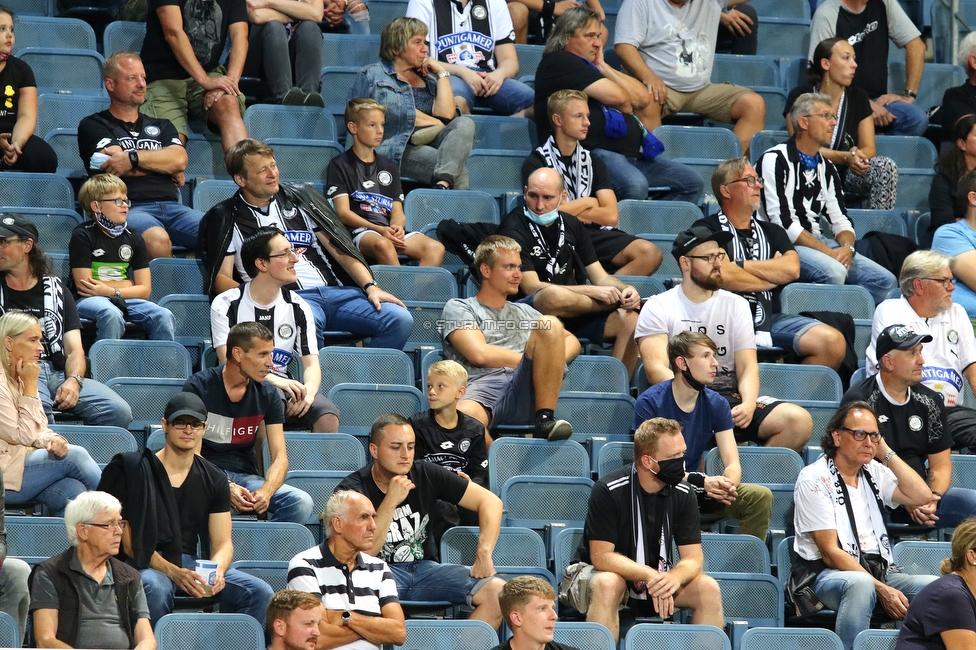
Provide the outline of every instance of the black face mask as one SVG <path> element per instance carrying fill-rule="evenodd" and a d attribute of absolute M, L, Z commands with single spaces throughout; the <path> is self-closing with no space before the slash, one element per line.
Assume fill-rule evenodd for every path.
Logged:
<path fill-rule="evenodd" d="M 681 482 L 685 475 L 685 464 L 683 456 L 682 458 L 674 458 L 660 461 L 656 461 L 659 466 L 658 472 L 653 472 L 658 479 L 667 485 L 674 486 Z"/>
<path fill-rule="evenodd" d="M 694 378 L 687 363 L 687 359 L 685 358 L 686 368 L 680 371 L 682 375 L 691 388 L 699 392 L 701 392 L 706 386 Z"/>

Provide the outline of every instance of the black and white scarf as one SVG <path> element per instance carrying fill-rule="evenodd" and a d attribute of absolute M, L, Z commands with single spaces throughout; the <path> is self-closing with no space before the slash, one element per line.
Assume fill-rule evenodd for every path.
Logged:
<path fill-rule="evenodd" d="M 534 237 L 545 254 L 547 259 L 546 264 L 546 271 L 549 277 L 542 280 L 548 282 L 553 282 L 559 274 L 559 256 L 565 245 L 566 240 L 565 225 L 563 217 L 560 213 L 556 220 L 558 227 L 558 236 L 555 250 L 551 250 L 548 245 L 546 238 L 541 226 L 526 218 L 528 225 Z"/>
<path fill-rule="evenodd" d="M 577 142 L 575 150 L 570 157 L 571 163 L 567 166 L 563 161 L 562 155 L 554 140 L 554 135 L 551 135 L 544 144 L 536 149 L 542 155 L 548 167 L 555 169 L 563 176 L 569 201 L 592 196 L 592 186 L 594 175 L 592 158 L 590 152 Z"/>
<path fill-rule="evenodd" d="M 631 485 L 633 532 L 632 546 L 634 555 L 633 559 L 636 563 L 647 566 L 659 571 L 667 571 L 674 567 L 672 548 L 672 535 L 670 517 L 670 498 L 659 493 L 652 496 L 650 500 L 655 503 L 654 531 L 644 531 L 645 518 L 643 512 L 643 492 L 639 480 L 636 465 L 632 465 L 630 479 Z M 645 581 L 628 583 L 629 597 L 640 600 L 647 600 L 648 596 Z"/>
<path fill-rule="evenodd" d="M 832 458 L 826 458 L 827 467 L 834 485 L 834 506 L 838 540 L 842 549 L 849 554 L 856 560 L 861 561 L 861 554 L 859 542 L 852 519 L 852 513 L 844 497 L 848 493 L 843 479 Z M 883 514 L 885 506 L 880 494 L 880 490 L 869 472 L 862 466 L 859 471 L 859 478 L 868 485 L 876 502 L 877 508 L 868 508 L 873 535 L 878 539 L 882 557 L 886 566 L 890 567 L 894 562 Z"/>
<path fill-rule="evenodd" d="M 732 261 L 739 263 L 746 260 L 761 261 L 771 259 L 772 255 L 771 247 L 765 232 L 759 225 L 755 218 L 750 219 L 752 245 L 748 256 L 744 244 L 739 235 L 738 231 L 725 214 L 721 210 L 717 216 L 721 229 L 732 234 L 731 244 L 732 248 Z M 768 316 L 764 311 L 757 294 L 769 305 L 772 300 L 772 291 L 766 290 L 758 292 L 745 292 L 739 294 L 747 299 L 752 309 L 755 325 L 761 324 Z"/>
<path fill-rule="evenodd" d="M 43 284 L 44 294 L 43 305 L 44 317 L 39 319 L 47 345 L 51 360 L 56 369 L 63 370 L 65 359 L 63 346 L 64 324 L 64 288 L 61 280 L 53 276 L 44 276 L 41 280 Z M 6 284 L 0 282 L 0 314 L 6 313 L 4 291 Z"/>
<path fill-rule="evenodd" d="M 848 103 L 846 100 L 846 91 L 843 91 L 841 96 L 837 111 L 837 123 L 833 132 L 829 148 L 833 150 L 848 151 L 856 145 L 846 133 L 846 123 L 848 116 Z M 813 87 L 813 92 L 820 93 L 820 86 Z"/>

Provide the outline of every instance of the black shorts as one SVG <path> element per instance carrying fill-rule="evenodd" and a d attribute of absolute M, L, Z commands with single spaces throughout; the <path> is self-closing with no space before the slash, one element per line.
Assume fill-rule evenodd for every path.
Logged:
<path fill-rule="evenodd" d="M 760 443 L 759 430 L 761 424 L 764 420 L 772 411 L 776 406 L 787 403 L 778 399 L 766 396 L 758 396 L 756 403 L 756 408 L 750 423 L 746 428 L 734 427 L 733 432 L 737 443 L 749 442 Z M 741 399 L 737 393 L 733 393 L 728 395 L 723 395 L 727 400 L 731 407 L 741 404 Z"/>
<path fill-rule="evenodd" d="M 608 273 L 612 274 L 620 268 L 612 264 L 612 260 L 629 245 L 638 238 L 621 230 L 615 228 L 607 230 L 593 224 L 587 224 L 587 231 L 599 260 L 601 264 Z"/>
<path fill-rule="evenodd" d="M 333 402 L 323 395 L 318 394 L 313 398 L 313 402 L 304 416 L 298 417 L 286 417 L 286 426 L 299 424 L 307 429 L 311 430 L 314 423 L 321 417 L 328 414 L 339 416 L 339 409 Z M 287 403 L 285 407 L 287 410 Z"/>
<path fill-rule="evenodd" d="M 578 338 L 583 339 L 587 339 L 594 344 L 601 345 L 604 341 L 604 336 L 607 320 L 612 311 L 585 315 L 571 318 L 563 319 L 564 328 Z"/>

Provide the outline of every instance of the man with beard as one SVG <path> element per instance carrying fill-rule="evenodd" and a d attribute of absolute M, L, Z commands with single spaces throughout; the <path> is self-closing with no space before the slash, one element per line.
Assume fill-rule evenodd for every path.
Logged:
<path fill-rule="evenodd" d="M 269 605 L 266 620 L 266 629 L 271 638 L 270 650 L 316 650 L 320 634 L 319 627 L 324 614 L 319 599 L 312 594 L 293 590 L 282 590 L 274 594 Z"/>
<path fill-rule="evenodd" d="M 719 368 L 712 388 L 731 403 L 735 437 L 739 440 L 748 440 L 767 446 L 788 447 L 800 452 L 812 434 L 812 419 L 805 409 L 770 397 L 759 397 L 759 378 L 754 328 L 748 302 L 742 297 L 724 290 L 721 266 L 727 255 L 722 248 L 733 236 L 725 231 L 714 231 L 701 226 L 694 226 L 679 234 L 674 241 L 672 252 L 681 267 L 683 281 L 673 289 L 650 298 L 641 310 L 635 334 L 649 383 L 653 385 L 675 377 L 668 360 L 667 347 L 670 337 L 689 330 L 706 334 L 716 343 Z M 690 385 L 701 389 L 703 385 L 684 371 Z"/>
<path fill-rule="evenodd" d="M 955 448 L 976 448 L 976 411 L 970 406 L 963 406 L 964 394 L 963 382 L 968 381 L 971 387 L 976 385 L 976 340 L 971 322 L 963 306 L 952 303 L 952 294 L 955 287 L 953 269 L 956 263 L 955 259 L 937 251 L 926 250 L 913 253 L 904 260 L 899 281 L 903 297 L 884 301 L 878 306 L 873 319 L 872 336 L 866 354 L 866 369 L 869 376 L 879 371 L 878 341 L 881 332 L 891 325 L 902 324 L 918 334 L 931 336 L 932 340 L 923 344 L 924 363 L 921 383 L 942 395 L 945 401 L 947 426 Z"/>
<path fill-rule="evenodd" d="M 862 286 L 871 292 L 876 304 L 880 303 L 897 284 L 891 271 L 855 251 L 856 234 L 847 214 L 840 177 L 833 163 L 820 154 L 821 148 L 830 146 L 837 119 L 832 110 L 830 96 L 818 93 L 804 93 L 796 99 L 789 115 L 794 135 L 785 143 L 772 147 L 759 157 L 757 167 L 763 179 L 761 209 L 763 218 L 783 227 L 796 247 L 800 260 L 800 281 L 837 285 L 854 284 Z M 834 239 L 828 239 L 821 231 L 821 217 L 829 223 Z"/>

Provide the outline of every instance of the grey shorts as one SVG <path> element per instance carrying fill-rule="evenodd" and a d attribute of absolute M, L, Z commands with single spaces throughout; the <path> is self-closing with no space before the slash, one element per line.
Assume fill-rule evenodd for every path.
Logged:
<path fill-rule="evenodd" d="M 498 373 L 492 373 L 469 381 L 464 399 L 476 401 L 488 411 L 490 420 L 489 428 L 500 425 L 525 425 L 532 424 L 535 413 L 535 395 L 533 377 L 533 361 L 524 355 L 516 369 Z"/>
<path fill-rule="evenodd" d="M 593 566 L 580 561 L 567 566 L 563 573 L 559 586 L 558 597 L 559 601 L 583 614 L 587 614 L 592 594 L 590 583 L 594 574 L 599 573 Z M 622 600 L 618 605 L 618 609 L 623 608 L 629 597 L 626 589 Z"/>

